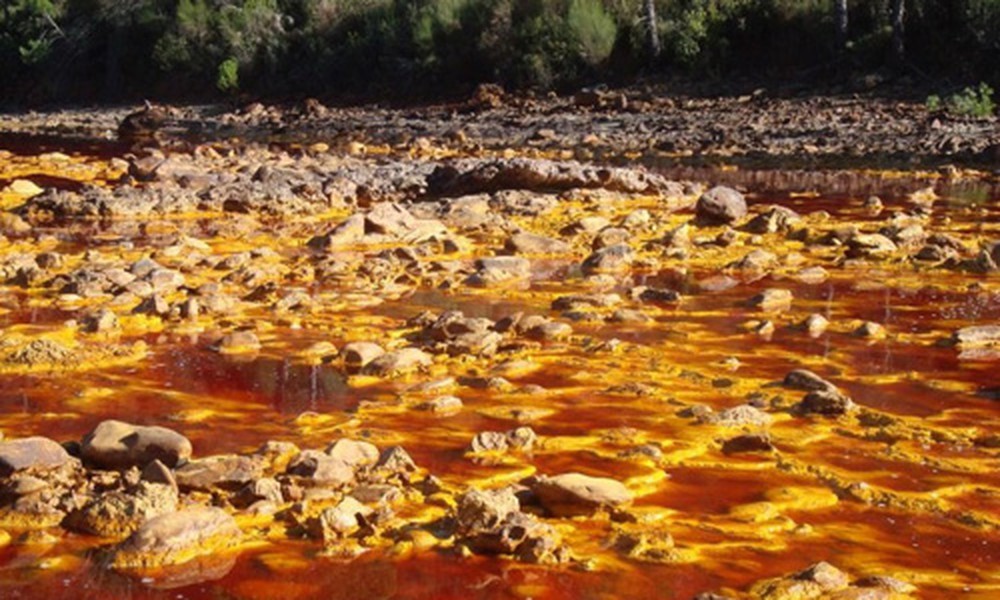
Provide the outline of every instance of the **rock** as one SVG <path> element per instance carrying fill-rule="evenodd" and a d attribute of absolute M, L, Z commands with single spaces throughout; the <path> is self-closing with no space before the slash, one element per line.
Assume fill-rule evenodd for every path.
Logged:
<path fill-rule="evenodd" d="M 215 351 L 224 354 L 253 353 L 260 350 L 261 346 L 260 342 L 256 334 L 251 331 L 245 330 L 240 330 L 225 335 L 217 344 L 212 347 Z"/>
<path fill-rule="evenodd" d="M 801 221 L 801 217 L 794 211 L 788 208 L 777 205 L 773 205 L 766 212 L 759 215 L 750 220 L 746 226 L 747 231 L 760 234 L 782 232 L 790 230 L 792 227 Z"/>
<path fill-rule="evenodd" d="M 430 411 L 437 415 L 450 415 L 459 412 L 463 407 L 463 403 L 460 398 L 453 396 L 440 396 L 420 405 L 421 409 Z"/>
<path fill-rule="evenodd" d="M 370 361 L 362 370 L 366 374 L 380 376 L 385 376 L 401 372 L 409 371 L 428 366 L 433 362 L 431 356 L 417 348 L 408 347 L 386 353 Z"/>
<path fill-rule="evenodd" d="M 820 562 L 799 573 L 794 575 L 766 581 L 753 587 L 750 592 L 754 597 L 763 600 L 798 600 L 808 598 L 833 598 L 835 592 L 841 592 L 847 589 L 849 585 L 849 579 L 846 574 L 825 562 Z"/>
<path fill-rule="evenodd" d="M 861 258 L 878 259 L 885 258 L 896 252 L 898 248 L 894 242 L 886 236 L 879 234 L 859 234 L 854 235 L 848 239 L 847 244 L 848 249 L 846 255 L 850 258 Z"/>
<path fill-rule="evenodd" d="M 470 490 L 458 497 L 456 512 L 456 522 L 460 534 L 465 535 L 480 533 L 494 530 L 512 513 L 520 511 L 520 503 L 510 487 L 496 490 Z"/>
<path fill-rule="evenodd" d="M 68 516 L 68 525 L 74 530 L 104 537 L 122 538 L 131 534 L 150 518 L 176 511 L 178 500 L 176 489 L 164 484 L 141 482 L 135 489 L 114 491 L 103 494 L 80 510 Z"/>
<path fill-rule="evenodd" d="M 124 469 L 132 467 L 142 467 L 154 460 L 158 460 L 172 469 L 191 456 L 192 448 L 190 441 L 182 435 L 172 430 L 156 426 L 139 426 L 115 420 L 105 420 L 83 438 L 81 445 L 81 453 L 85 462 L 101 468 L 114 469 Z"/>
<path fill-rule="evenodd" d="M 434 196 L 462 196 L 479 193 L 491 193 L 507 190 L 529 190 L 541 192 L 559 192 L 577 189 L 596 189 L 637 194 L 643 193 L 676 196 L 684 195 L 681 185 L 640 169 L 613 168 L 585 165 L 573 161 L 557 162 L 543 159 L 523 158 L 508 159 L 470 159 L 439 166 L 427 178 L 428 193 Z"/>
<path fill-rule="evenodd" d="M 796 369 L 788 373 L 785 377 L 782 383 L 786 388 L 804 391 L 823 391 L 838 392 L 837 387 L 833 384 L 814 373 L 805 369 Z"/>
<path fill-rule="evenodd" d="M 596 251 L 614 245 L 627 243 L 632 237 L 631 233 L 627 230 L 623 228 L 613 227 L 606 227 L 596 234 L 591 243 L 592 249 Z"/>
<path fill-rule="evenodd" d="M 512 235 L 507 240 L 504 247 L 506 251 L 512 254 L 529 255 L 539 255 L 566 254 L 571 250 L 570 245 L 563 241 L 527 232 L 523 232 Z"/>
<path fill-rule="evenodd" d="M 212 491 L 217 488 L 234 490 L 263 475 L 263 461 L 259 458 L 231 454 L 208 457 L 190 461 L 175 470 L 174 474 L 178 486 L 185 490 Z"/>
<path fill-rule="evenodd" d="M 829 278 L 829 273 L 823 267 L 817 266 L 805 268 L 795 273 L 793 277 L 800 282 L 812 285 L 820 284 Z"/>
<path fill-rule="evenodd" d="M 325 544 L 330 544 L 349 536 L 360 528 L 366 517 L 372 514 L 373 510 L 362 503 L 352 496 L 347 496 L 335 506 L 323 510 L 318 519 L 318 526 L 319 532 Z"/>
<path fill-rule="evenodd" d="M 708 223 L 723 224 L 731 224 L 745 217 L 747 213 L 747 207 L 746 202 L 742 194 L 736 190 L 725 186 L 716 186 L 703 194 L 698 200 L 696 206 L 696 214 L 698 218 Z"/>
<path fill-rule="evenodd" d="M 377 358 L 385 354 L 385 350 L 377 344 L 369 342 L 353 342 L 344 346 L 340 354 L 343 359 L 345 367 L 351 370 L 360 370 Z"/>
<path fill-rule="evenodd" d="M 303 478 L 317 485 L 339 487 L 351 483 L 355 477 L 354 469 L 343 461 L 316 450 L 304 450 L 287 466 L 286 473 Z"/>
<path fill-rule="evenodd" d="M 978 325 L 963 328 L 956 331 L 952 334 L 951 341 L 955 344 L 961 347 L 977 347 L 984 346 L 988 347 L 1000 344 L 1000 325 Z"/>
<path fill-rule="evenodd" d="M 797 406 L 798 411 L 803 414 L 816 414 L 828 416 L 839 416 L 856 409 L 856 406 L 850 398 L 836 391 L 826 390 L 818 390 L 809 392 Z"/>
<path fill-rule="evenodd" d="M 471 452 L 505 451 L 508 447 L 508 441 L 506 435 L 502 433 L 494 431 L 485 431 L 477 433 L 474 437 L 470 445 Z"/>
<path fill-rule="evenodd" d="M 654 304 L 674 304 L 680 302 L 681 298 L 680 293 L 674 290 L 663 288 L 645 288 L 637 293 L 637 298 L 640 302 Z"/>
<path fill-rule="evenodd" d="M 722 451 L 726 454 L 731 454 L 751 452 L 769 452 L 775 450 L 771 442 L 770 436 L 764 433 L 753 433 L 751 434 L 744 434 L 725 440 L 722 445 Z"/>
<path fill-rule="evenodd" d="M 154 460 L 143 468 L 140 476 L 142 481 L 167 485 L 177 492 L 178 486 L 172 470 L 158 460 Z"/>
<path fill-rule="evenodd" d="M 623 484 L 613 479 L 587 476 L 579 473 L 566 473 L 550 477 L 539 476 L 531 487 L 544 508 L 555 516 L 569 516 L 586 515 L 600 509 L 619 508 L 632 502 L 632 495 Z"/>
<path fill-rule="evenodd" d="M 0 477 L 9 477 L 16 473 L 29 470 L 37 472 L 52 470 L 72 463 L 77 461 L 65 451 L 62 445 L 50 439 L 42 437 L 30 437 L 0 442 Z"/>
<path fill-rule="evenodd" d="M 853 334 L 858 337 L 873 339 L 879 339 L 885 337 L 886 334 L 885 329 L 881 324 L 870 321 L 866 321 L 854 330 Z"/>
<path fill-rule="evenodd" d="M 146 521 L 126 540 L 115 549 L 111 561 L 113 567 L 119 569 L 149 568 L 184 563 L 198 556 L 229 550 L 240 543 L 242 534 L 233 517 L 218 508 L 202 508 L 198 507 L 163 514 Z"/>
<path fill-rule="evenodd" d="M 764 427 L 770 424 L 772 420 L 771 415 L 749 404 L 744 404 L 728 408 L 716 414 L 712 413 L 698 419 L 701 421 L 724 427 Z"/>
<path fill-rule="evenodd" d="M 106 333 L 118 329 L 119 323 L 117 316 L 109 309 L 103 308 L 92 314 L 85 317 L 82 321 L 83 330 L 90 333 Z"/>
<path fill-rule="evenodd" d="M 364 466 L 376 463 L 380 455 L 379 449 L 373 444 L 366 442 L 346 438 L 342 438 L 329 445 L 325 451 L 327 455 L 342 462 L 355 470 Z"/>
<path fill-rule="evenodd" d="M 392 446 L 382 451 L 376 464 L 376 468 L 396 474 L 406 474 L 414 471 L 418 468 L 412 458 L 401 446 Z"/>
<path fill-rule="evenodd" d="M 816 338 L 825 333 L 829 325 L 829 321 L 822 315 L 818 314 L 812 314 L 803 321 L 802 326 L 808 333 L 810 337 Z"/>
<path fill-rule="evenodd" d="M 324 251 L 341 246 L 347 246 L 356 244 L 362 240 L 365 234 L 366 217 L 362 214 L 354 214 L 325 234 L 313 237 L 307 243 L 308 247 L 315 250 Z"/>
<path fill-rule="evenodd" d="M 500 257 L 486 257 L 476 260 L 476 272 L 467 280 L 469 284 L 484 287 L 491 286 L 515 280 L 527 279 L 531 273 L 530 269 L 531 265 L 530 261 L 521 257 L 504 256 Z"/>
<path fill-rule="evenodd" d="M 631 266 L 634 259 L 634 252 L 630 246 L 626 244 L 615 244 L 615 245 L 604 247 L 594 252 L 583 261 L 582 268 L 585 273 L 614 272 L 628 270 Z"/>
<path fill-rule="evenodd" d="M 765 312 L 783 312 L 790 309 L 793 298 L 792 291 L 785 289 L 781 289 L 769 288 L 754 296 L 749 301 L 749 305 Z"/>
<path fill-rule="evenodd" d="M 736 271 L 747 272 L 757 274 L 772 270 L 777 264 L 777 257 L 772 253 L 758 249 L 750 252 L 741 259 L 725 266 L 725 271 Z"/>

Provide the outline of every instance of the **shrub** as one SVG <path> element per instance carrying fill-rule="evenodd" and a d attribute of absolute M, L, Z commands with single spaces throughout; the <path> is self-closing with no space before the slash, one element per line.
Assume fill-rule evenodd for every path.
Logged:
<path fill-rule="evenodd" d="M 219 90 L 225 93 L 230 93 L 238 91 L 239 87 L 239 79 L 238 75 L 239 67 L 239 63 L 237 59 L 230 57 L 225 60 L 219 65 L 217 74 L 216 85 Z"/>
<path fill-rule="evenodd" d="M 614 45 L 617 34 L 617 27 L 613 19 L 605 10 L 600 0 L 571 0 L 566 19 L 566 23 L 571 35 L 577 42 L 581 58 L 589 65 L 596 66 L 608 58 Z"/>
<path fill-rule="evenodd" d="M 926 103 L 928 110 L 935 111 L 943 109 L 954 115 L 981 118 L 989 117 L 995 113 L 997 107 L 993 97 L 994 90 L 987 83 L 983 82 L 976 87 L 966 87 L 961 91 L 951 95 L 944 102 L 939 95 L 932 95 L 927 98 Z"/>

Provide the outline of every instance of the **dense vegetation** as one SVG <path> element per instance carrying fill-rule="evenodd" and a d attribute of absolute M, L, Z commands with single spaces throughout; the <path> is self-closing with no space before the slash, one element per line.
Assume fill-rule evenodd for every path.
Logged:
<path fill-rule="evenodd" d="M 5 0 L 0 11 L 0 68 L 6 76 L 2 96 L 7 102 L 135 99 L 142 96 L 207 97 L 222 94 L 436 94 L 465 90 L 479 82 L 498 82 L 510 87 L 555 88 L 597 81 L 622 82 L 641 74 L 688 74 L 696 77 L 842 75 L 891 66 L 944 81 L 944 86 L 1000 80 L 1000 0 L 548 0 Z"/>

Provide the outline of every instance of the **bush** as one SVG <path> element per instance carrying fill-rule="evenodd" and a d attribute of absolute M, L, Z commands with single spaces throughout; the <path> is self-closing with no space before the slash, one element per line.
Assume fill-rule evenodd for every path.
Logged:
<path fill-rule="evenodd" d="M 239 78 L 238 74 L 239 68 L 239 62 L 234 58 L 231 57 L 221 62 L 218 68 L 216 83 L 217 88 L 224 93 L 232 93 L 238 91 L 239 87 Z"/>
<path fill-rule="evenodd" d="M 944 102 L 939 95 L 932 95 L 927 98 L 926 105 L 929 111 L 946 110 L 953 115 L 980 118 L 992 116 L 996 111 L 996 104 L 993 98 L 994 91 L 986 82 L 981 82 L 978 87 L 966 87 L 960 92 L 951 95 Z"/>
<path fill-rule="evenodd" d="M 586 63 L 592 66 L 596 66 L 607 59 L 614 45 L 617 34 L 617 27 L 613 19 L 605 10 L 600 0 L 571 0 L 566 19 L 566 24 L 572 36 L 577 42 L 580 56 Z"/>

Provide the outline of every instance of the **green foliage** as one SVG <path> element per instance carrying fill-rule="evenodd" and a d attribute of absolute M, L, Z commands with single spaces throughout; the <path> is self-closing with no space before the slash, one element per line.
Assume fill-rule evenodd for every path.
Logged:
<path fill-rule="evenodd" d="M 239 63 L 237 59 L 230 57 L 220 63 L 216 80 L 216 85 L 219 90 L 226 93 L 232 93 L 239 90 Z"/>
<path fill-rule="evenodd" d="M 127 0 L 5 0 L 0 3 L 0 71 L 6 75 L 8 97 L 20 100 L 28 90 L 37 97 L 106 99 L 153 95 L 159 90 L 180 95 L 220 90 L 262 93 L 363 91 L 376 94 L 451 93 L 484 82 L 498 82 L 510 87 L 569 88 L 597 81 L 621 80 L 651 67 L 644 36 L 647 31 L 642 0 Z M 832 0 L 656 0 L 662 51 L 655 68 L 667 73 L 685 71 L 702 76 L 749 75 L 796 75 L 846 58 L 836 50 Z M 1000 0 L 907 0 L 907 59 L 925 72 L 955 80 L 1000 82 Z M 891 34 L 885 2 L 850 0 L 849 65 L 864 71 L 883 66 Z M 972 115 L 989 112 L 993 97 L 978 89 L 938 101 L 944 108 Z"/>
<path fill-rule="evenodd" d="M 608 58 L 614 45 L 617 34 L 617 26 L 612 18 L 605 9 L 600 0 L 571 0 L 566 19 L 566 23 L 572 36 L 577 42 L 581 58 L 589 65 L 596 66 Z"/>
<path fill-rule="evenodd" d="M 986 82 L 982 82 L 976 87 L 966 87 L 961 91 L 951 95 L 944 101 L 937 95 L 932 95 L 927 98 L 926 105 L 929 111 L 935 111 L 943 109 L 954 115 L 979 118 L 991 117 L 996 112 L 997 106 L 993 98 L 994 91 Z"/>

